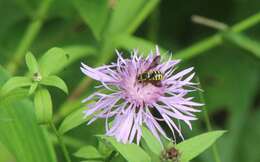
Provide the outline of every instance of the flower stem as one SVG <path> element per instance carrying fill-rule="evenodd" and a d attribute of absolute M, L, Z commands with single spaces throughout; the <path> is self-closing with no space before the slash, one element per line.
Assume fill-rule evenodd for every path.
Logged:
<path fill-rule="evenodd" d="M 63 153 L 66 160 L 66 162 L 71 162 L 71 160 L 67 149 L 65 143 L 64 143 L 61 135 L 58 131 L 56 127 L 52 121 L 50 124 L 50 125 L 54 132 L 56 136 L 61 147 Z"/>
<path fill-rule="evenodd" d="M 33 41 L 39 32 L 42 26 L 45 15 L 46 15 L 51 3 L 54 0 L 42 0 L 42 4 L 41 2 L 39 9 L 37 11 L 36 16 L 32 21 L 27 28 L 25 33 L 16 50 L 13 57 L 10 62 L 6 65 L 7 70 L 12 74 L 14 74 L 17 70 L 24 56 L 28 49 L 31 45 Z"/>
<path fill-rule="evenodd" d="M 201 107 L 203 108 L 203 113 L 206 124 L 206 127 L 208 131 L 212 131 L 212 128 L 210 120 L 208 113 L 207 108 L 205 105 L 206 105 L 206 100 L 205 102 L 204 96 L 201 91 L 198 91 L 199 95 L 200 102 L 205 104 L 203 105 L 205 106 Z M 218 150 L 216 144 L 213 144 L 212 149 L 213 159 L 214 157 L 215 162 L 221 162 L 221 161 Z M 197 81 L 199 84 L 199 88 L 202 89 L 201 83 L 200 82 L 199 77 L 197 77 Z"/>

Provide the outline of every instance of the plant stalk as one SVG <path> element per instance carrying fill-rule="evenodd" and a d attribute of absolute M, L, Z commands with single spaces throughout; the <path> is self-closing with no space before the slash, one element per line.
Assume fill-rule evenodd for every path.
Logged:
<path fill-rule="evenodd" d="M 222 34 L 221 32 L 217 34 L 216 34 L 205 39 L 201 41 L 196 43 L 193 45 L 178 52 L 174 55 L 174 58 L 183 59 L 187 60 L 199 55 L 206 51 L 211 49 L 222 43 Z M 257 13 L 245 19 L 230 27 L 230 31 L 235 32 L 241 32 L 259 23 L 260 23 L 260 12 Z"/>
<path fill-rule="evenodd" d="M 15 51 L 13 58 L 10 61 L 6 66 L 7 70 L 11 73 L 9 74 L 15 74 L 18 68 L 22 61 L 25 54 L 31 45 L 35 38 L 39 32 L 41 28 L 45 17 L 46 17 L 48 9 L 49 9 L 50 5 L 53 0 L 42 0 L 42 2 L 36 14 L 37 14 L 35 18 L 32 21 L 27 28 L 23 37 L 20 43 Z"/>
<path fill-rule="evenodd" d="M 66 162 L 71 162 L 71 161 L 68 151 L 64 142 L 61 135 L 58 131 L 54 123 L 52 121 L 50 124 L 52 129 L 54 132 L 56 136 L 61 147 L 63 153 L 66 160 Z"/>

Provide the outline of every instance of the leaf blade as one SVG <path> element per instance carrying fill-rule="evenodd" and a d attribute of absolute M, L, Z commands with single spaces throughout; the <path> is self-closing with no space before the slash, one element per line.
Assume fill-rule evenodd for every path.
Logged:
<path fill-rule="evenodd" d="M 48 90 L 44 88 L 41 88 L 37 90 L 34 97 L 35 112 L 37 120 L 40 124 L 45 124 L 51 122 L 52 118 L 52 105 L 51 98 L 50 94 Z"/>
<path fill-rule="evenodd" d="M 66 84 L 62 79 L 57 76 L 46 76 L 48 77 L 44 77 L 40 82 L 40 84 L 48 86 L 52 86 L 56 87 L 60 89 L 67 94 L 68 94 L 68 88 Z"/>
<path fill-rule="evenodd" d="M 195 157 L 197 156 L 211 146 L 217 139 L 223 135 L 226 131 L 211 131 L 213 132 L 204 133 L 200 135 L 194 137 L 177 144 L 176 148 L 178 149 L 181 154 L 181 161 L 186 162 L 190 161 L 191 160 Z"/>
<path fill-rule="evenodd" d="M 83 111 L 87 108 L 85 107 L 83 107 L 75 111 L 66 117 L 62 122 L 59 128 L 59 132 L 62 134 L 63 134 L 76 127 L 86 122 L 90 119 L 90 116 L 85 118 L 84 119 L 84 115 Z"/>
<path fill-rule="evenodd" d="M 154 136 L 153 135 L 146 127 L 143 127 L 142 130 L 142 137 L 151 151 L 155 154 L 158 155 L 160 155 L 163 149 L 162 144 L 161 145 L 157 138 Z"/>
<path fill-rule="evenodd" d="M 137 145 L 135 144 L 124 144 L 117 142 L 114 138 L 105 136 L 98 136 L 100 137 L 111 143 L 116 150 L 127 160 L 130 162 L 151 162 L 151 159 L 146 152 Z"/>
<path fill-rule="evenodd" d="M 8 150 L 15 158 L 17 162 L 56 162 L 56 158 L 53 147 L 46 135 L 44 128 L 36 124 L 36 121 L 32 102 L 24 98 L 27 96 L 28 92 L 23 89 L 17 89 L 14 93 L 10 93 L 4 97 L 0 97 L 0 115 L 2 119 L 11 119 L 7 121 L 0 121 L 0 141 Z M 8 76 L 6 75 L 4 70 L 0 66 L 0 87 Z"/>
<path fill-rule="evenodd" d="M 103 157 L 94 146 L 88 145 L 90 146 L 85 146 L 81 148 L 75 153 L 74 152 L 74 156 L 81 158 L 90 159 L 102 159 Z"/>
<path fill-rule="evenodd" d="M 64 67 L 63 65 L 67 63 L 69 58 L 68 57 L 67 53 L 62 49 L 60 48 L 54 47 L 50 49 L 49 49 L 41 58 L 39 62 L 39 66 L 40 72 L 43 77 L 53 74 L 55 74 L 59 71 Z"/>
<path fill-rule="evenodd" d="M 3 94 L 6 94 L 10 92 L 15 89 L 22 87 L 28 86 L 31 85 L 32 81 L 29 77 L 28 77 L 16 76 L 18 77 L 13 77 L 8 80 L 3 86 L 1 90 L 2 95 Z"/>
<path fill-rule="evenodd" d="M 73 3 L 75 7 L 78 11 L 83 20 L 91 29 L 93 33 L 97 40 L 100 40 L 101 34 L 108 17 L 109 8 L 108 7 L 107 0 L 74 0 Z M 95 12 L 98 11 L 100 12 Z"/>
<path fill-rule="evenodd" d="M 26 64 L 30 72 L 33 74 L 37 72 L 38 72 L 38 64 L 36 59 L 32 53 L 30 52 L 28 52 L 25 57 Z"/>

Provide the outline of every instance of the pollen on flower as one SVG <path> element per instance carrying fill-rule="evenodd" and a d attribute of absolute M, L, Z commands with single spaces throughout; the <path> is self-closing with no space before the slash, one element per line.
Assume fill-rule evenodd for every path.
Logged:
<path fill-rule="evenodd" d="M 198 84 L 192 82 L 192 78 L 194 77 L 193 68 L 186 69 L 177 73 L 176 70 L 176 65 L 181 61 L 168 59 L 167 61 L 162 61 L 158 47 L 156 47 L 156 51 L 149 54 L 146 58 L 140 55 L 137 50 L 134 50 L 130 58 L 123 58 L 121 53 L 116 51 L 118 57 L 116 62 L 96 68 L 92 68 L 82 63 L 81 69 L 84 74 L 91 78 L 100 82 L 102 84 L 98 88 L 99 90 L 106 89 L 106 93 L 102 93 L 102 91 L 97 91 L 82 101 L 85 102 L 93 99 L 95 102 L 87 105 L 88 109 L 84 112 L 86 116 L 95 114 L 88 124 L 89 124 L 99 118 L 106 118 L 106 135 L 115 137 L 119 141 L 125 143 L 132 143 L 135 139 L 138 145 L 139 144 L 142 134 L 141 126 L 146 126 L 159 141 L 161 135 L 168 139 L 169 139 L 164 131 L 159 124 L 158 121 L 164 121 L 168 126 L 172 132 L 173 137 L 176 131 L 179 136 L 183 138 L 181 130 L 175 122 L 179 120 L 185 122 L 191 130 L 191 121 L 196 120 L 194 113 L 201 111 L 194 108 L 202 105 L 203 104 L 192 101 L 193 97 L 187 97 L 188 93 L 197 89 L 196 86 Z M 161 118 L 158 118 L 153 115 L 153 109 L 160 113 Z M 110 125 L 108 119 L 113 119 Z"/>

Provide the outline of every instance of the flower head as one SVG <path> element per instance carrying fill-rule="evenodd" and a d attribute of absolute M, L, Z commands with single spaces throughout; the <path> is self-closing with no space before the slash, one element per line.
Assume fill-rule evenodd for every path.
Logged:
<path fill-rule="evenodd" d="M 194 112 L 198 112 L 201 111 L 194 108 L 194 107 L 203 105 L 202 104 L 192 101 L 193 97 L 187 97 L 187 94 L 192 91 L 196 90 L 196 83 L 190 82 L 194 76 L 192 72 L 193 68 L 189 68 L 179 72 L 176 72 L 176 66 L 180 61 L 170 59 L 161 63 L 159 50 L 156 46 L 156 53 L 151 52 L 146 58 L 139 55 L 137 50 L 134 51 L 129 59 L 124 59 L 118 51 L 116 51 L 118 57 L 116 62 L 109 65 L 105 65 L 97 68 L 92 68 L 82 63 L 81 69 L 83 73 L 95 80 L 101 82 L 101 85 L 97 87 L 99 91 L 96 92 L 82 101 L 85 102 L 93 100 L 96 101 L 87 105 L 88 109 L 84 111 L 85 116 L 93 115 L 93 117 L 88 124 L 89 124 L 99 118 L 103 118 L 106 119 L 106 135 L 113 136 L 119 141 L 126 143 L 132 143 L 136 138 L 136 142 L 139 144 L 142 134 L 142 126 L 146 126 L 160 142 L 160 135 L 161 135 L 169 139 L 164 131 L 157 121 L 164 121 L 168 126 L 174 135 L 176 131 L 182 139 L 183 137 L 180 128 L 177 126 L 176 121 L 184 121 L 189 127 L 191 130 L 191 121 L 196 119 Z M 153 112 L 155 111 L 160 114 L 160 117 L 155 117 Z M 110 124 L 109 119 L 113 120 Z"/>

